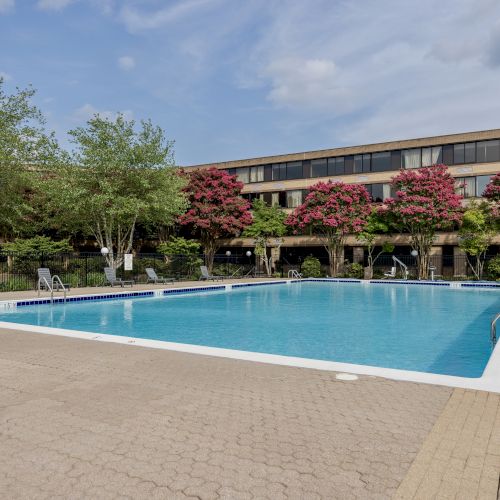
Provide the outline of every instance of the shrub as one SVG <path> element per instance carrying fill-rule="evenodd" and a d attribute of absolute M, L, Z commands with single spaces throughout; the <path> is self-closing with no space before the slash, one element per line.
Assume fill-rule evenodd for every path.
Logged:
<path fill-rule="evenodd" d="M 89 272 L 87 275 L 87 286 L 103 286 L 105 283 L 105 277 L 103 272 Z"/>
<path fill-rule="evenodd" d="M 309 256 L 305 258 L 301 268 L 301 272 L 304 277 L 308 277 L 317 278 L 322 276 L 321 266 L 320 262 L 317 258 L 312 256 Z"/>
<path fill-rule="evenodd" d="M 498 254 L 489 261 L 488 260 L 487 267 L 487 272 L 488 278 L 492 279 L 493 280 L 500 280 L 500 254 Z"/>
<path fill-rule="evenodd" d="M 20 276 L 10 277 L 4 281 L 0 282 L 0 292 L 2 292 L 32 290 L 36 287 L 33 280 L 25 276 Z"/>
<path fill-rule="evenodd" d="M 364 270 L 363 266 L 359 263 L 350 263 L 352 264 L 347 264 L 344 269 L 343 277 L 349 278 L 353 278 L 362 279 L 364 276 Z"/>

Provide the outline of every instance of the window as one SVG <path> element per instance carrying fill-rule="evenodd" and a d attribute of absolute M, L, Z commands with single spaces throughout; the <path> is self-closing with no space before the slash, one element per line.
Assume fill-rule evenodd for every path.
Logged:
<path fill-rule="evenodd" d="M 475 163 L 476 161 L 476 143 L 466 143 L 465 146 L 465 152 L 464 154 L 465 158 L 464 162 L 467 163 Z"/>
<path fill-rule="evenodd" d="M 387 198 L 391 197 L 391 185 L 387 183 L 382 184 L 371 184 L 371 190 L 372 200 L 375 202 L 383 202 Z"/>
<path fill-rule="evenodd" d="M 329 158 L 328 161 L 328 174 L 329 176 L 338 175 L 342 175 L 345 173 L 344 166 L 344 157 L 338 157 L 334 158 Z"/>
<path fill-rule="evenodd" d="M 355 155 L 354 158 L 354 164 L 353 173 L 361 173 L 363 170 L 363 155 Z"/>
<path fill-rule="evenodd" d="M 415 148 L 413 149 L 402 150 L 402 167 L 406 169 L 418 168 L 421 167 L 421 148 Z"/>
<path fill-rule="evenodd" d="M 454 164 L 462 164 L 466 161 L 465 160 L 464 144 L 456 144 L 452 147 L 454 147 Z"/>
<path fill-rule="evenodd" d="M 492 140 L 490 141 L 483 141 L 477 143 L 477 162 L 489 162 L 500 161 L 500 140 Z"/>
<path fill-rule="evenodd" d="M 348 156 L 344 157 L 344 173 L 347 174 L 352 174 L 354 171 L 354 157 L 352 156 Z"/>
<path fill-rule="evenodd" d="M 442 149 L 440 145 L 435 147 L 422 148 L 422 166 L 426 167 L 427 166 L 435 165 L 441 163 L 442 163 Z"/>
<path fill-rule="evenodd" d="M 250 183 L 259 182 L 263 182 L 264 180 L 264 167 L 262 166 L 259 166 L 255 167 L 250 167 L 250 171 L 249 180 Z"/>
<path fill-rule="evenodd" d="M 461 177 L 455 179 L 455 185 L 457 193 L 461 195 L 465 198 L 476 197 L 476 177 Z"/>
<path fill-rule="evenodd" d="M 265 182 L 274 180 L 272 178 L 272 165 L 265 165 L 264 170 L 264 180 Z"/>
<path fill-rule="evenodd" d="M 249 168 L 245 167 L 246 168 L 238 168 L 237 171 L 237 177 L 240 182 L 247 183 L 249 182 Z"/>
<path fill-rule="evenodd" d="M 302 161 L 297 161 L 299 162 L 290 162 L 286 164 L 286 179 L 298 179 L 303 177 Z"/>
<path fill-rule="evenodd" d="M 379 172 L 389 170 L 391 170 L 391 152 L 383 152 L 379 153 L 372 153 L 372 172 Z"/>
<path fill-rule="evenodd" d="M 286 178 L 286 163 L 282 163 L 280 164 L 273 164 L 272 167 L 272 179 L 273 181 L 278 180 L 285 180 Z"/>
<path fill-rule="evenodd" d="M 443 163 L 446 165 L 453 165 L 453 149 L 454 151 L 453 145 L 446 145 L 442 147 L 443 159 Z"/>
<path fill-rule="evenodd" d="M 266 205 L 268 206 L 272 205 L 272 197 L 273 193 L 269 192 L 265 192 L 267 193 L 263 193 L 263 199 Z"/>
<path fill-rule="evenodd" d="M 286 194 L 286 204 L 287 208 L 295 208 L 302 204 L 302 194 L 303 194 L 302 190 L 293 190 L 291 191 L 287 191 Z"/>
<path fill-rule="evenodd" d="M 488 175 L 485 175 L 481 176 L 477 176 L 476 179 L 476 190 L 477 196 L 482 196 L 487 186 L 490 182 L 492 176 Z"/>
<path fill-rule="evenodd" d="M 391 170 L 399 170 L 401 167 L 401 150 L 391 151 Z"/>
<path fill-rule="evenodd" d="M 370 172 L 371 170 L 371 154 L 363 154 L 363 172 Z"/>
<path fill-rule="evenodd" d="M 317 160 L 312 160 L 311 163 L 311 177 L 324 177 L 328 175 L 327 160 L 325 159 L 321 159 Z"/>

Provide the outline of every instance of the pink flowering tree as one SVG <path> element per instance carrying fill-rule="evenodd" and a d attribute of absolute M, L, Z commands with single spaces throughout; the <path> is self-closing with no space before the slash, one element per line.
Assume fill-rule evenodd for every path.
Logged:
<path fill-rule="evenodd" d="M 213 168 L 201 170 L 196 170 L 185 174 L 188 178 L 188 184 L 184 190 L 188 194 L 189 208 L 186 213 L 179 217 L 180 224 L 192 227 L 193 233 L 198 234 L 204 249 L 208 270 L 212 271 L 215 253 L 220 248 L 220 239 L 239 235 L 246 227 L 252 223 L 252 217 L 249 203 L 241 197 L 242 183 L 238 181 L 236 176 L 228 174 L 226 171 Z"/>
<path fill-rule="evenodd" d="M 498 221 L 500 218 L 500 172 L 491 177 L 490 181 L 482 195 L 484 197 L 488 200 L 491 207 L 491 213 L 492 217 Z"/>
<path fill-rule="evenodd" d="M 341 272 L 342 254 L 346 236 L 353 233 L 360 233 L 364 228 L 371 211 L 371 201 L 370 196 L 365 187 L 361 185 L 347 184 L 340 182 L 319 182 L 310 188 L 303 204 L 296 208 L 294 212 L 288 216 L 285 222 L 293 228 L 295 233 L 301 230 L 310 229 L 324 238 L 324 245 L 329 257 L 330 275 L 335 276 Z"/>
<path fill-rule="evenodd" d="M 461 196 L 456 193 L 454 180 L 445 165 L 435 165 L 415 170 L 403 170 L 392 179 L 392 185 L 396 190 L 396 198 L 389 198 L 385 202 L 395 225 L 401 232 L 409 233 L 411 247 L 418 252 L 417 261 L 419 279 L 426 279 L 428 274 L 431 248 L 437 231 L 451 229 L 462 221 Z"/>

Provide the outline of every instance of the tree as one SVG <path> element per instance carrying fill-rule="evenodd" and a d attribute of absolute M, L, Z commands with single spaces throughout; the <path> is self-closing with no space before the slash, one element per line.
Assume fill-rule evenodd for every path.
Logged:
<path fill-rule="evenodd" d="M 473 202 L 469 204 L 463 215 L 462 224 L 459 230 L 459 247 L 465 252 L 468 263 L 477 279 L 481 279 L 483 272 L 486 255 L 488 249 L 491 244 L 491 240 L 496 233 L 496 223 L 492 213 L 490 205 L 484 202 L 481 203 Z M 470 257 L 474 257 L 472 261 Z"/>
<path fill-rule="evenodd" d="M 257 255 L 265 266 L 267 275 L 270 276 L 272 272 L 271 265 L 272 256 L 268 255 L 268 251 L 270 247 L 280 247 L 282 242 L 282 237 L 286 234 L 287 228 L 284 222 L 286 218 L 286 213 L 278 207 L 265 205 L 267 204 L 261 200 L 257 199 L 253 202 L 253 223 L 245 229 L 243 235 L 255 239 L 255 255 Z M 272 244 L 274 239 L 274 246 Z"/>
<path fill-rule="evenodd" d="M 185 174 L 189 180 L 185 190 L 188 196 L 189 207 L 186 213 L 179 217 L 180 224 L 190 226 L 194 234 L 198 235 L 204 249 L 208 271 L 212 271 L 215 253 L 220 247 L 220 240 L 225 237 L 238 236 L 252 221 L 252 216 L 249 210 L 250 204 L 240 196 L 244 184 L 237 180 L 236 176 L 229 174 L 225 171 L 214 168 L 199 170 L 194 170 Z"/>
<path fill-rule="evenodd" d="M 487 200 L 491 207 L 491 212 L 492 216 L 496 219 L 497 225 L 500 225 L 500 173 L 498 173 L 491 177 L 489 184 L 486 187 L 483 195 Z"/>
<path fill-rule="evenodd" d="M 367 279 L 373 279 L 373 268 L 376 261 L 382 253 L 389 253 L 393 252 L 395 247 L 392 243 L 385 241 L 382 244 L 382 249 L 376 254 L 374 254 L 376 241 L 381 235 L 386 234 L 390 231 L 390 225 L 387 220 L 384 210 L 373 208 L 367 219 L 367 222 L 363 230 L 359 233 L 358 238 L 360 242 L 366 246 L 368 255 L 368 274 Z"/>
<path fill-rule="evenodd" d="M 165 258 L 165 262 L 174 268 L 174 273 L 177 269 L 179 274 L 182 274 L 180 270 L 188 270 L 188 274 L 194 274 L 196 268 L 204 263 L 200 257 L 200 243 L 194 240 L 189 240 L 182 237 L 176 237 L 172 236 L 168 241 L 160 244 L 157 249 L 159 253 L 164 254 Z"/>
<path fill-rule="evenodd" d="M 369 193 L 363 185 L 347 184 L 340 182 L 320 182 L 311 187 L 305 201 L 286 219 L 286 223 L 294 228 L 295 234 L 299 230 L 310 229 L 324 238 L 324 245 L 329 257 L 330 275 L 335 277 L 339 274 L 342 261 L 342 252 L 346 236 L 353 233 L 360 233 L 364 228 L 371 210 Z"/>
<path fill-rule="evenodd" d="M 402 232 L 409 233 L 411 247 L 418 252 L 417 261 L 419 279 L 426 279 L 428 273 L 431 247 L 437 231 L 451 229 L 460 222 L 462 217 L 461 196 L 455 193 L 454 180 L 445 165 L 437 165 L 416 170 L 404 170 L 392 179 L 392 186 L 397 189 L 396 198 L 387 199 L 386 204 L 396 226 Z"/>
<path fill-rule="evenodd" d="M 60 152 L 53 134 L 47 134 L 44 128 L 45 121 L 40 111 L 31 101 L 36 91 L 30 87 L 26 89 L 17 89 L 15 94 L 9 95 L 3 90 L 4 82 L 0 76 L 0 233 L 0 237 L 7 237 L 33 234 L 33 219 L 37 214 L 33 207 L 32 198 L 37 188 L 37 180 L 47 169 L 51 168 L 59 156 Z"/>
<path fill-rule="evenodd" d="M 59 241 L 54 241 L 50 238 L 43 236 L 37 236 L 27 239 L 17 239 L 13 242 L 3 244 L 2 249 L 3 251 L 15 253 L 19 257 L 23 257 L 37 255 L 44 255 L 46 256 L 55 254 L 71 252 L 73 249 L 67 238 Z"/>
<path fill-rule="evenodd" d="M 128 121 L 120 114 L 114 121 L 96 115 L 87 122 L 87 126 L 70 131 L 75 150 L 70 164 L 62 166 L 54 177 L 49 179 L 51 207 L 61 226 L 71 231 L 94 235 L 99 246 L 109 248 L 108 264 L 116 268 L 123 263 L 123 254 L 130 252 L 133 246 L 135 229 L 139 222 L 146 223 L 157 222 L 163 224 L 173 224 L 186 207 L 186 199 L 181 191 L 185 183 L 173 168 L 172 143 L 165 140 L 162 129 L 152 125 L 150 121 L 142 121 L 140 129 L 136 130 L 135 121 Z"/>

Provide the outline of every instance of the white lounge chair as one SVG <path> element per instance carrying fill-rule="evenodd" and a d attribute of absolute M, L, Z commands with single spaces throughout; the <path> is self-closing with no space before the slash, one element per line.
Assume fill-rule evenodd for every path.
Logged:
<path fill-rule="evenodd" d="M 120 285 L 122 288 L 126 285 L 132 286 L 135 284 L 134 280 L 125 280 L 116 277 L 116 270 L 110 267 L 105 267 L 104 270 L 105 275 L 106 279 L 111 286 L 112 287 L 115 285 Z"/>
<path fill-rule="evenodd" d="M 225 278 L 222 276 L 210 275 L 208 271 L 208 270 L 207 266 L 200 266 L 201 275 L 200 280 L 222 280 Z"/>
<path fill-rule="evenodd" d="M 158 276 L 156 272 L 153 268 L 145 268 L 146 273 L 148 277 L 147 282 L 148 283 L 152 283 L 156 284 L 161 283 L 174 283 L 175 279 L 173 278 L 169 278 L 161 276 Z"/>
<path fill-rule="evenodd" d="M 389 272 L 385 272 L 384 275 L 384 277 L 389 278 L 394 278 L 396 277 L 397 267 L 395 266 L 393 266 Z"/>

